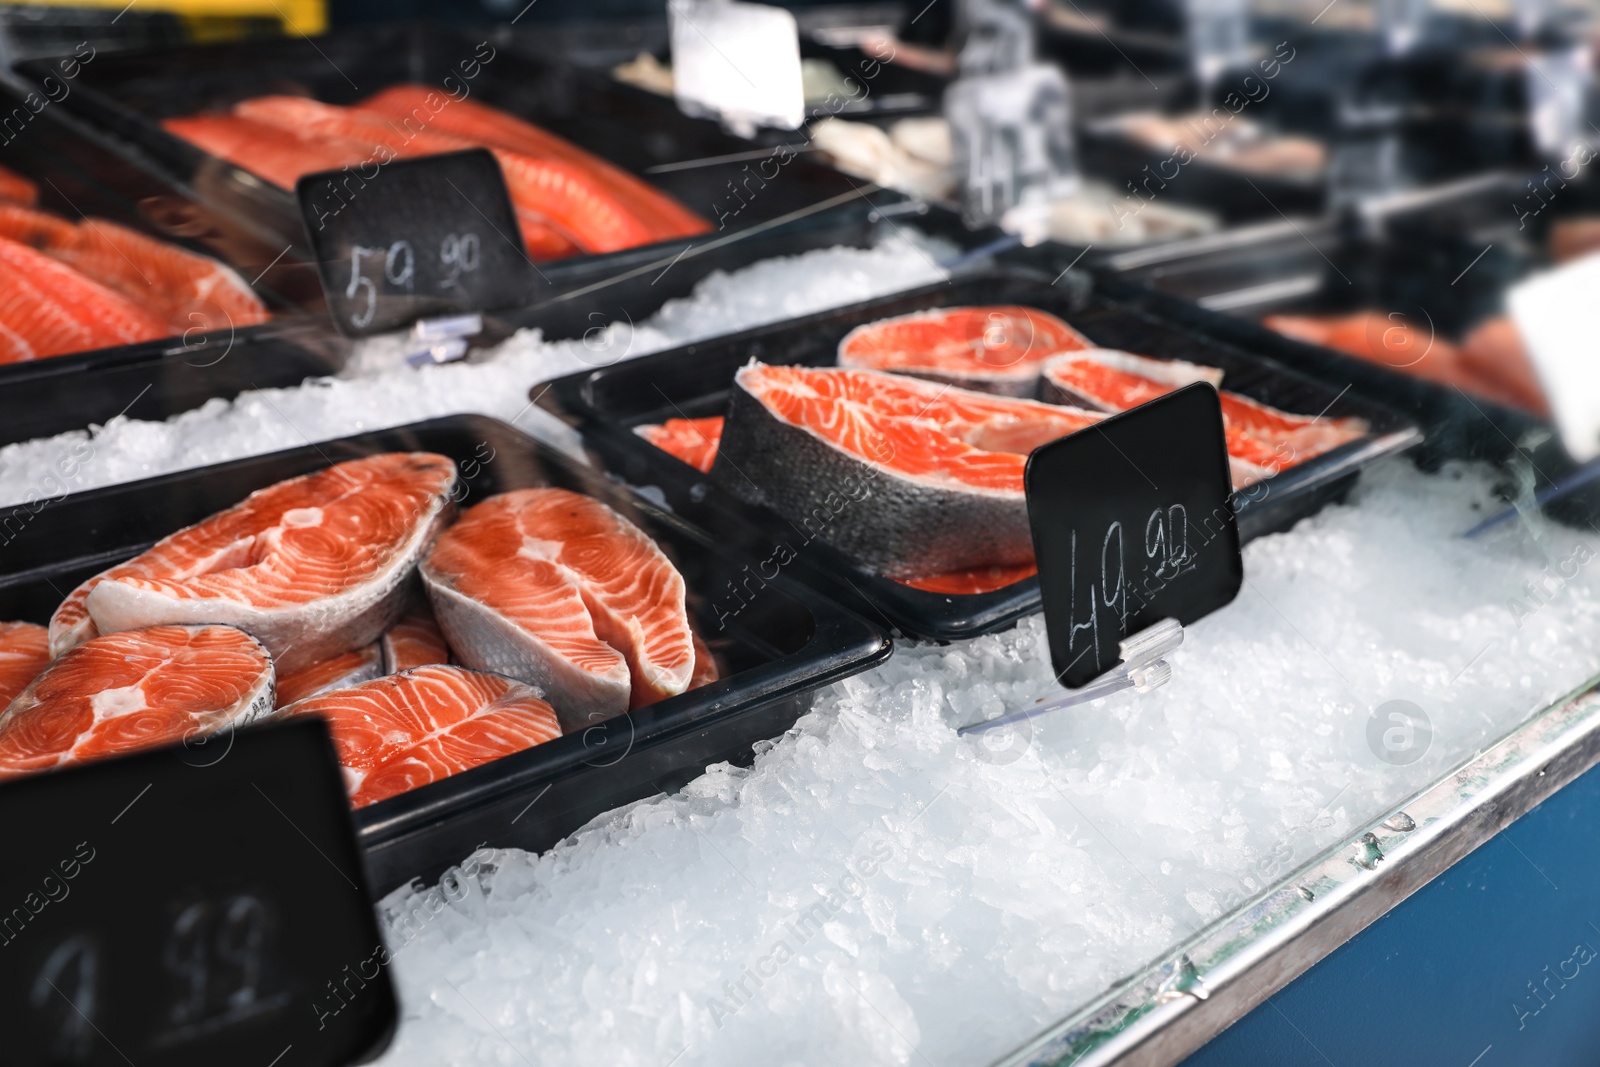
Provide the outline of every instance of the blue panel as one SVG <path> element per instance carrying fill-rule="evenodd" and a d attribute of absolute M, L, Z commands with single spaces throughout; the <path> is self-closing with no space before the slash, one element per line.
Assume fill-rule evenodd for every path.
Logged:
<path fill-rule="evenodd" d="M 1600 1061 L 1600 863 L 1600 767 L 1586 773 L 1428 885 L 1191 1056 L 1183 1067 L 1367 1067 L 1373 1065 L 1592 1067 Z"/>

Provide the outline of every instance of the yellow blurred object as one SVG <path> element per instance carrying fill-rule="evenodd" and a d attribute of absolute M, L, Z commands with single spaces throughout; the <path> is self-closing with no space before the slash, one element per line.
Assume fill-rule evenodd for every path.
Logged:
<path fill-rule="evenodd" d="M 199 28 L 204 29 L 229 19 L 244 18 L 274 19 L 280 22 L 286 32 L 304 35 L 320 34 L 327 28 L 327 13 L 325 0 L 133 0 L 132 4 L 124 0 L 25 0 L 29 4 L 63 7 L 86 7 L 141 10 L 148 12 L 169 12 L 185 16 Z"/>

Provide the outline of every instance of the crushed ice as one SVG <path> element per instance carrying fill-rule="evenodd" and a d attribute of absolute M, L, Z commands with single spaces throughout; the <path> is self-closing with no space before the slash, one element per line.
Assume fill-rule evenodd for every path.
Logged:
<path fill-rule="evenodd" d="M 904 229 L 869 249 L 835 248 L 764 261 L 734 273 L 716 272 L 703 279 L 688 298 L 670 301 L 646 318 L 606 304 L 603 289 L 595 301 L 616 319 L 571 340 L 546 341 L 535 331 L 521 331 L 483 360 L 413 368 L 404 363 L 405 345 L 397 338 L 376 338 L 354 354 L 342 377 L 311 380 L 299 387 L 248 391 L 231 401 L 215 400 L 161 423 L 119 417 L 106 425 L 0 448 L 0 506 L 139 479 L 450 414 L 474 412 L 516 422 L 525 431 L 559 439 L 560 426 L 529 403 L 529 390 L 539 382 L 710 336 L 841 305 L 943 279 L 937 263 L 955 252 L 948 244 Z"/>
<path fill-rule="evenodd" d="M 610 813 L 542 857 L 510 850 L 475 856 L 469 872 L 389 896 L 384 903 L 406 1019 L 386 1064 L 973 1064 L 1002 1054 L 1395 805 L 1589 677 L 1600 652 L 1600 538 L 1559 527 L 1503 531 L 1479 544 L 1454 538 L 1490 506 L 1488 474 L 1470 467 L 1428 477 L 1397 461 L 1369 472 L 1351 501 L 1246 549 L 1246 585 L 1237 602 L 1191 629 L 1168 687 L 963 740 L 953 727 L 1015 707 L 1047 691 L 1049 672 L 1040 618 L 968 643 L 902 646 L 884 667 L 830 687 L 789 734 L 763 746 L 753 769 L 717 766 L 679 792 Z M 573 370 L 939 278 L 927 241 L 815 252 L 705 279 L 692 296 L 635 323 L 626 316 L 573 342 L 518 334 L 487 360 L 417 369 L 400 365 L 398 346 L 372 343 L 340 378 L 243 394 L 158 423 L 131 420 L 0 449 L 0 503 L 59 494 L 55 471 L 76 470 L 66 489 L 88 488 L 466 410 L 535 425 L 526 405 L 533 384 Z M 1421 708 L 1432 725 L 1414 762 L 1381 758 L 1369 739 L 1373 717 L 1394 700 Z"/>
<path fill-rule="evenodd" d="M 1588 678 L 1600 655 L 1600 537 L 1552 525 L 1473 543 L 1455 538 L 1491 505 L 1487 473 L 1472 467 L 1427 477 L 1400 460 L 1369 472 L 1351 501 L 1246 548 L 1246 585 L 1236 603 L 1191 628 L 1167 687 L 963 740 L 953 726 L 1027 702 L 1050 685 L 1042 620 L 1035 615 L 1011 631 L 951 645 L 903 644 L 886 666 L 828 688 L 791 732 L 762 749 L 752 769 L 716 766 L 680 792 L 610 813 L 542 857 L 513 850 L 490 853 L 449 893 L 416 887 L 385 899 L 406 1021 L 385 1064 L 966 1064 L 990 1062 L 1387 811 Z M 1369 719 L 1397 699 L 1422 708 L 1432 729 L 1407 752 L 1371 747 Z"/>

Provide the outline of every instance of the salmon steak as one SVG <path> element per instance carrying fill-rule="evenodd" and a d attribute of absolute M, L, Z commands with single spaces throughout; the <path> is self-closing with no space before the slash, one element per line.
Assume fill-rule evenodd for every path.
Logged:
<path fill-rule="evenodd" d="M 256 721 L 272 713 L 275 667 L 263 644 L 232 626 L 199 626 L 161 626 L 98 637 L 67 651 L 38 676 L 0 715 L 0 777 L 30 773 L 173 742 Z"/>
<path fill-rule="evenodd" d="M 752 364 L 737 371 L 712 478 L 740 498 L 771 507 L 794 524 L 806 539 L 817 538 L 890 577 L 913 577 L 980 566 L 1032 563 L 1033 553 L 1022 479 L 1027 456 L 1035 447 L 1100 422 L 1104 414 L 968 390 L 895 374 L 847 369 Z"/>
<path fill-rule="evenodd" d="M 703 472 L 709 472 L 715 459 L 723 428 L 724 419 L 721 415 L 695 419 L 670 419 L 661 424 L 641 425 L 634 432 L 652 445 Z"/>
<path fill-rule="evenodd" d="M 309 697 L 369 681 L 385 674 L 381 644 L 376 642 L 317 662 L 291 673 L 281 675 L 277 678 L 275 707 L 280 708 Z"/>
<path fill-rule="evenodd" d="M 50 664 L 48 632 L 45 627 L 25 622 L 0 623 L 0 713 Z"/>
<path fill-rule="evenodd" d="M 239 504 L 165 538 L 145 552 L 82 583 L 55 612 L 50 625 L 51 647 L 57 656 L 96 635 L 163 624 L 218 623 L 237 626 L 263 641 L 286 676 L 320 661 L 375 642 L 403 612 L 415 568 L 453 512 L 454 462 L 433 453 L 387 453 L 351 460 L 258 490 Z"/>
<path fill-rule="evenodd" d="M 382 673 L 391 674 L 421 666 L 435 664 L 445 664 L 450 661 L 451 651 L 425 598 L 418 595 L 402 616 L 383 636 L 378 643 L 382 657 Z"/>
<path fill-rule="evenodd" d="M 1239 488 L 1356 439 L 1368 433 L 1368 423 L 1358 418 L 1328 418 L 1287 413 L 1230 391 L 1218 389 L 1234 488 Z M 1220 387 L 1222 370 L 1176 360 L 1163 360 L 1104 350 L 1063 355 L 1044 366 L 1040 394 L 1048 401 L 1075 404 L 1110 412 L 1126 410 L 1199 380 Z"/>
<path fill-rule="evenodd" d="M 711 469 L 721 437 L 724 419 L 721 415 L 698 419 L 672 419 L 663 424 L 638 426 L 634 432 L 654 446 L 706 473 Z M 1031 563 L 1002 566 L 986 566 L 898 579 L 901 583 L 921 590 L 948 595 L 972 595 L 996 591 L 1032 576 L 1038 569 Z"/>
<path fill-rule="evenodd" d="M 444 665 L 429 665 L 303 700 L 283 710 L 283 717 L 315 715 L 327 720 L 354 807 L 363 807 L 559 737 L 562 732 L 554 711 L 535 689 L 506 677 Z"/>
<path fill-rule="evenodd" d="M 1017 397 L 1033 397 L 1043 363 L 1064 352 L 1091 348 L 1093 343 L 1062 320 L 1041 310 L 1013 305 L 942 308 L 916 312 L 862 325 L 850 331 L 838 344 L 837 361 L 840 367 L 898 372 L 976 390 Z"/>
<path fill-rule="evenodd" d="M 420 569 L 435 615 L 458 658 L 469 667 L 504 674 L 540 688 L 552 702 L 567 732 L 687 690 L 694 672 L 696 655 L 687 613 L 685 582 L 651 538 L 602 502 L 559 488 L 532 488 L 503 493 L 471 508 L 440 539 Z"/>
<path fill-rule="evenodd" d="M 1064 355 L 1050 361 L 1041 369 L 1040 398 L 1048 402 L 1066 404 L 1093 410 L 1119 412 L 1156 399 L 1178 388 L 1202 381 L 1219 388 L 1225 375 L 1221 369 L 1178 360 L 1157 359 L 1115 350 L 1091 349 Z"/>

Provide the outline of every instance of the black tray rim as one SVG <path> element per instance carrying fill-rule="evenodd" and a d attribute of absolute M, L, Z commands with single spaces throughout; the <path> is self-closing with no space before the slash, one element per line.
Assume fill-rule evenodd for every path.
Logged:
<path fill-rule="evenodd" d="M 611 372 L 638 373 L 639 366 L 687 358 L 701 345 L 744 345 L 779 332 L 799 332 L 828 320 L 867 313 L 889 301 L 898 302 L 936 296 L 948 288 L 947 280 L 675 347 L 602 368 L 573 372 L 529 391 L 534 400 L 546 392 L 557 413 L 575 417 L 580 435 L 606 460 L 613 455 L 641 465 L 652 476 L 705 485 L 705 500 L 714 501 L 719 514 L 732 514 L 741 526 L 759 525 L 764 535 L 781 528 L 782 519 L 765 507 L 746 504 L 707 480 L 705 474 L 643 441 L 629 428 L 613 422 L 593 407 L 590 397 L 591 383 Z M 814 572 L 820 567 L 837 572 L 826 577 L 845 581 L 888 622 L 910 637 L 937 640 L 965 639 L 1006 628 L 1040 607 L 1037 576 L 982 594 L 944 594 L 915 589 L 872 572 L 820 542 L 800 554 Z M 1425 439 L 1413 421 L 1362 394 L 1362 406 L 1391 420 L 1390 429 L 1365 436 L 1254 485 L 1265 490 L 1250 496 L 1234 495 L 1238 515 L 1248 522 L 1254 502 L 1289 493 L 1309 493 L 1351 477 L 1376 460 L 1407 451 Z M 1312 374 L 1187 321 L 1139 307 L 1143 293 L 1131 286 L 1104 285 L 1097 275 L 1088 284 L 1103 299 L 1142 321 L 1199 335 L 1212 344 L 1230 348 L 1277 376 L 1327 386 Z M 1049 274 L 1013 260 L 960 277 L 961 282 L 1013 280 L 1053 286 Z M 864 581 L 876 595 L 860 592 Z"/>
<path fill-rule="evenodd" d="M 882 629 L 782 573 L 768 582 L 811 615 L 813 632 L 801 648 L 702 687 L 595 725 L 612 730 L 625 721 L 631 739 L 626 757 L 666 744 L 715 724 L 803 694 L 881 664 L 893 654 L 894 644 Z M 352 812 L 364 852 L 386 849 L 514 795 L 584 775 L 619 761 L 608 756 L 597 757 L 584 734 L 569 734 Z M 597 470 L 586 470 L 572 458 L 510 424 L 489 416 L 465 413 L 383 428 L 69 494 L 51 507 L 93 505 L 204 476 L 214 477 L 272 462 L 344 447 L 363 448 L 363 443 L 399 435 L 454 429 L 480 434 L 493 433 L 517 443 L 541 464 L 556 467 L 594 483 L 609 482 L 612 494 L 626 498 L 628 506 L 707 551 L 744 558 L 709 534 Z M 0 589 L 47 575 L 50 565 L 0 574 Z M 100 551 L 84 560 L 123 559 L 141 550 L 143 543 Z M 756 684 L 768 686 L 757 698 L 740 698 L 738 690 Z"/>
<path fill-rule="evenodd" d="M 247 175 L 251 183 L 265 187 L 266 195 L 278 197 L 283 218 L 300 219 L 293 193 L 261 181 L 244 168 L 206 152 L 168 132 L 146 114 L 121 103 L 108 91 L 87 82 L 78 84 L 61 105 L 89 127 L 125 158 L 214 209 L 238 218 L 236 208 L 200 192 L 169 164 L 174 160 L 194 160 L 196 172 L 202 165 L 236 175 Z M 677 238 L 610 252 L 568 257 L 535 265 L 553 296 L 621 272 L 646 269 L 705 242 L 765 223 L 784 222 L 850 202 L 864 191 L 894 200 L 906 199 L 901 193 L 864 183 L 854 191 L 841 193 L 778 219 L 759 220 L 684 238 Z M 373 26 L 355 26 L 334 31 L 330 36 L 340 39 L 374 38 L 374 46 L 425 36 L 467 43 L 473 35 L 460 27 L 421 19 Z M 514 65 L 527 69 L 543 63 L 591 85 L 601 78 L 621 91 L 637 94 L 637 99 L 659 102 L 659 98 L 589 69 L 557 59 L 536 57 L 506 41 L 497 42 Z M 178 62 L 198 51 L 238 49 L 240 41 L 161 46 L 114 54 L 118 63 L 140 58 Z M 52 69 L 55 58 L 34 58 L 17 63 L 13 73 L 37 86 Z M 297 233 L 285 255 L 306 266 L 315 260 L 301 233 Z M 259 46 L 283 50 L 316 47 L 312 42 L 286 38 L 255 43 Z M 722 132 L 715 122 L 684 115 L 682 120 Z M 745 142 L 723 132 L 731 150 Z"/>

